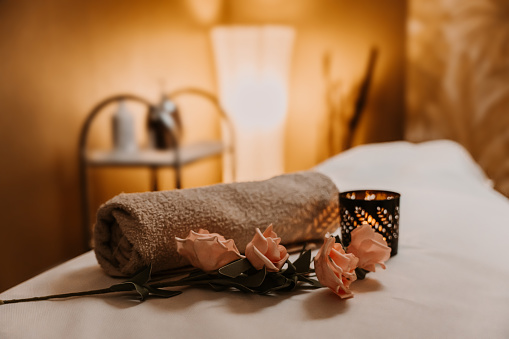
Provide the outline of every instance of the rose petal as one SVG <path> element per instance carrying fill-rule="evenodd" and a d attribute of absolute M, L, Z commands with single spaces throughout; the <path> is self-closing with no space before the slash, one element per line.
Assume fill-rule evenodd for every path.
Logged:
<path fill-rule="evenodd" d="M 278 272 L 284 265 L 288 259 L 290 254 L 286 253 L 286 248 L 283 255 L 283 253 L 281 253 L 281 259 L 279 261 L 275 262 L 274 261 L 274 265 L 277 269 Z"/>
<path fill-rule="evenodd" d="M 383 263 L 389 259 L 391 250 L 388 246 L 382 235 L 374 231 L 370 225 L 363 224 L 351 232 L 351 242 L 348 248 L 348 252 L 353 254 L 359 258 L 358 266 L 369 271 L 375 271 L 375 264 L 378 264 L 385 269 L 385 264 Z"/>
<path fill-rule="evenodd" d="M 183 239 L 177 238 L 177 252 L 182 256 L 188 260 L 191 265 L 197 267 L 196 265 L 199 265 L 199 261 L 197 259 L 193 244 L 193 241 L 188 239 Z"/>
<path fill-rule="evenodd" d="M 273 227 L 271 223 L 263 233 L 257 228 L 253 238 L 246 247 L 245 253 L 246 257 L 256 269 L 260 269 L 265 266 L 269 272 L 278 272 L 285 263 L 289 256 L 285 247 L 280 244 L 281 239 L 277 237 L 277 234 L 273 231 Z"/>
<path fill-rule="evenodd" d="M 335 293 L 342 298 L 348 298 L 353 297 L 353 293 L 348 288 L 351 282 L 353 282 L 356 278 L 354 269 L 357 262 L 357 258 L 351 254 L 345 254 L 340 244 L 335 244 L 335 238 L 326 235 L 323 246 L 320 249 L 314 260 L 315 266 L 315 271 L 318 279 L 322 285 L 330 288 Z M 342 268 L 351 270 L 347 271 Z"/>
<path fill-rule="evenodd" d="M 191 231 L 186 239 L 183 239 L 176 237 L 177 247 L 177 252 L 189 261 L 192 266 L 199 268 L 205 271 L 213 271 L 233 261 L 243 257 L 239 252 L 232 239 L 227 240 L 221 235 L 217 233 L 210 233 L 206 230 L 201 229 L 197 232 Z"/>
<path fill-rule="evenodd" d="M 277 238 L 277 234 L 273 231 L 273 226 L 271 223 L 263 233 L 263 236 L 266 238 Z"/>
<path fill-rule="evenodd" d="M 268 250 L 268 246 L 267 241 L 265 237 L 262 233 L 258 228 L 256 228 L 254 237 L 253 238 L 251 242 L 251 243 L 263 253 L 264 253 Z"/>
<path fill-rule="evenodd" d="M 355 228 L 351 233 L 351 241 L 349 246 L 351 246 L 358 247 L 363 240 L 371 238 L 373 235 L 373 230 L 370 225 L 364 224 Z"/>
<path fill-rule="evenodd" d="M 256 265 L 252 262 L 251 262 L 251 258 L 249 256 L 248 258 L 255 268 L 259 270 L 260 269 L 261 269 L 265 266 L 268 272 L 276 272 L 280 270 L 260 251 L 255 247 L 253 247 L 254 253 L 257 260 L 255 261 L 257 265 Z M 246 255 L 247 256 L 247 252 Z"/>
<path fill-rule="evenodd" d="M 267 249 L 264 253 L 264 254 L 271 262 L 277 261 L 281 259 L 281 254 L 277 242 L 275 242 L 273 238 L 266 238 L 267 248 Z"/>

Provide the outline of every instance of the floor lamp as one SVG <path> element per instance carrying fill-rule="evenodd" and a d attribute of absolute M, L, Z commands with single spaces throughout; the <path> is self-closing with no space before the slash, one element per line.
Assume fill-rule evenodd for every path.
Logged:
<path fill-rule="evenodd" d="M 231 179 L 225 172 L 225 181 L 245 181 L 266 179 L 284 172 L 284 134 L 287 111 L 288 81 L 294 37 L 294 28 L 283 26 L 217 26 L 211 32 L 219 90 L 219 100 L 232 121 L 234 130 L 236 155 L 235 159 L 225 157 L 225 168 L 229 168 L 228 162 L 235 161 L 236 177 Z"/>

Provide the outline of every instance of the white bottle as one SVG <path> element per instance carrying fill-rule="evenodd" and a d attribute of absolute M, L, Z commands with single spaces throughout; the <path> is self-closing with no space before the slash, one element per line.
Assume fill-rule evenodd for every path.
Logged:
<path fill-rule="evenodd" d="M 113 126 L 113 140 L 115 151 L 120 152 L 135 152 L 138 148 L 136 143 L 134 125 L 134 120 L 132 115 L 127 108 L 126 104 L 124 100 L 120 100 L 117 111 L 114 113 L 112 122 Z"/>

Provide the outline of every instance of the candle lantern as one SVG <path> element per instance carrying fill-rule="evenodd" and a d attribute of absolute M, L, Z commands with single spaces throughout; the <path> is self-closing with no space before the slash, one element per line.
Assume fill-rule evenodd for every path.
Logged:
<path fill-rule="evenodd" d="M 396 255 L 398 249 L 399 227 L 399 208 L 400 194 L 395 192 L 374 190 L 360 190 L 345 192 L 339 194 L 340 212 L 340 220 L 343 246 L 347 247 L 351 240 L 351 232 L 357 227 L 363 224 L 369 224 L 374 230 L 382 235 L 391 249 L 391 256 Z"/>

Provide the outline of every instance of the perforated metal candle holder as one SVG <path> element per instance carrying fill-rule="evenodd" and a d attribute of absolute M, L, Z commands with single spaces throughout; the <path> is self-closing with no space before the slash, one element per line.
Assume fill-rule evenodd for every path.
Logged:
<path fill-rule="evenodd" d="M 343 245 L 347 247 L 351 240 L 351 232 L 357 227 L 363 224 L 369 224 L 374 230 L 382 235 L 391 249 L 391 256 L 396 255 L 398 250 L 399 226 L 399 208 L 400 194 L 395 192 L 375 190 L 359 190 L 344 192 L 339 194 L 340 211 L 340 221 Z"/>

